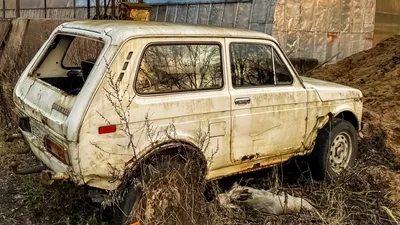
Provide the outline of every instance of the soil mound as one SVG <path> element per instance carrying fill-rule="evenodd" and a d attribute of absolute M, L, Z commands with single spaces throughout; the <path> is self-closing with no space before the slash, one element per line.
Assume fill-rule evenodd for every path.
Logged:
<path fill-rule="evenodd" d="M 365 136 L 371 136 L 378 129 L 383 130 L 386 134 L 386 146 L 396 154 L 398 159 L 400 158 L 400 36 L 398 35 L 380 42 L 376 47 L 369 50 L 358 53 L 347 58 L 335 64 L 324 67 L 311 72 L 310 76 L 314 78 L 335 82 L 360 89 L 363 93 L 364 97 L 364 111 L 363 120 L 371 126 L 365 132 Z"/>

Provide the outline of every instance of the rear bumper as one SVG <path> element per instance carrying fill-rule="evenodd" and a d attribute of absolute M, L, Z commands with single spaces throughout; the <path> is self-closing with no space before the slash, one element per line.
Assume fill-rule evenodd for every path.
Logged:
<path fill-rule="evenodd" d="M 32 151 L 39 160 L 43 162 L 46 166 L 55 172 L 60 173 L 64 173 L 68 172 L 69 166 L 63 163 L 51 154 L 46 151 L 44 147 L 43 140 L 41 140 L 32 134 L 32 133 L 24 131 L 20 129 L 25 139 L 29 145 Z"/>
<path fill-rule="evenodd" d="M 24 139 L 28 143 L 31 150 L 37 158 L 45 164 L 49 168 L 55 172 L 60 173 L 65 173 L 69 171 L 69 166 L 62 162 L 46 150 L 44 146 L 44 139 L 34 135 L 31 129 L 31 123 L 36 124 L 33 118 L 28 118 L 24 112 L 16 105 L 12 112 L 13 118 L 18 125 L 19 123 L 19 129 L 22 134 Z M 29 119 L 23 121 L 23 124 L 21 120 L 25 118 Z M 26 126 L 30 127 L 27 130 Z"/>

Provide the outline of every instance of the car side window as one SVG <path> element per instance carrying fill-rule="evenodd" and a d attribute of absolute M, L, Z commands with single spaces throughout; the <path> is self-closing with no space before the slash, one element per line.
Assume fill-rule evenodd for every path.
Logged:
<path fill-rule="evenodd" d="M 274 68 L 276 79 L 276 85 L 284 85 L 291 84 L 293 80 L 291 75 L 286 66 L 282 61 L 276 51 L 274 49 Z"/>
<path fill-rule="evenodd" d="M 231 62 L 231 66 L 232 82 L 234 87 L 256 86 L 263 85 L 274 85 L 274 80 L 273 67 L 271 47 L 265 45 L 259 44 L 234 43 L 230 45 Z"/>
<path fill-rule="evenodd" d="M 233 87 L 243 87 L 272 85 L 283 85 L 292 84 L 293 79 L 289 71 L 275 50 L 270 46 L 262 44 L 248 43 L 233 43 L 230 45 L 231 71 L 232 81 Z"/>
<path fill-rule="evenodd" d="M 219 45 L 215 44 L 168 44 L 164 45 L 154 45 L 147 47 L 142 58 L 135 85 L 136 91 L 140 94 L 147 94 L 173 92 L 186 91 L 204 89 L 219 89 L 223 87 L 223 78 L 221 54 L 221 49 Z"/>

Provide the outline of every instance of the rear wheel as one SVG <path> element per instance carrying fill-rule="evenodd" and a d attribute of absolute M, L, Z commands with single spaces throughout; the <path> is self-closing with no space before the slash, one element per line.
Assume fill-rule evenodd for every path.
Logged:
<path fill-rule="evenodd" d="M 199 196 L 199 193 L 204 193 L 204 185 L 202 173 L 198 164 L 183 156 L 160 156 L 153 160 L 150 164 L 146 164 L 142 170 L 141 176 L 136 180 L 134 180 L 129 188 L 124 200 L 120 207 L 120 215 L 117 224 L 129 225 L 134 224 L 192 224 L 192 221 L 196 221 L 198 216 L 194 212 L 193 206 L 199 207 L 195 201 L 204 196 Z"/>
<path fill-rule="evenodd" d="M 347 168 L 351 167 L 354 163 L 357 152 L 357 137 L 356 130 L 350 122 L 335 118 L 332 121 L 325 125 L 323 129 L 321 129 L 317 137 L 316 143 L 312 153 L 307 158 L 307 160 L 311 170 L 312 177 L 317 180 L 328 178 L 336 177 Z"/>

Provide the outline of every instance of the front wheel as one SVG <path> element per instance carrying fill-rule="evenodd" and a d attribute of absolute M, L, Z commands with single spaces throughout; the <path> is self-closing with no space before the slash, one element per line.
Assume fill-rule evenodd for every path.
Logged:
<path fill-rule="evenodd" d="M 357 152 L 358 145 L 357 144 L 357 135 L 356 130 L 350 122 L 340 119 L 335 118 L 331 121 L 327 123 L 320 131 L 317 137 L 316 143 L 312 153 L 307 158 L 313 179 L 320 180 L 337 176 L 346 169 L 352 166 L 354 163 Z"/>

